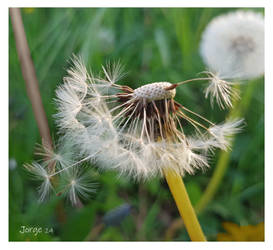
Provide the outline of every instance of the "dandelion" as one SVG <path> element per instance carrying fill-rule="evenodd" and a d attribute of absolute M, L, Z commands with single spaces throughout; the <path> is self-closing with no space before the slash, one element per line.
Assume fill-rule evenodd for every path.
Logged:
<path fill-rule="evenodd" d="M 85 159 L 94 163 L 100 168 L 105 169 L 117 170 L 121 175 L 127 175 L 138 180 L 161 176 L 166 168 L 171 168 L 182 176 L 186 173 L 193 174 L 196 169 L 202 169 L 208 167 L 206 151 L 216 148 L 226 148 L 228 143 L 223 139 L 235 132 L 224 126 L 219 126 L 175 101 L 176 87 L 183 83 L 172 84 L 168 82 L 157 82 L 144 85 L 134 90 L 128 86 L 116 84 L 116 82 L 120 75 L 120 64 L 111 67 L 103 68 L 105 78 L 97 78 L 88 74 L 80 60 L 76 59 L 74 67 L 69 72 L 69 76 L 65 78 L 64 84 L 57 89 L 57 97 L 56 101 L 59 111 L 55 116 L 60 129 L 60 133 L 72 147 L 79 159 Z M 193 126 L 199 136 L 185 136 L 182 120 L 186 121 Z M 195 142 L 199 142 L 199 147 L 195 148 L 193 144 L 189 143 L 194 138 Z M 231 123 L 236 127 L 240 126 L 241 122 L 236 121 Z M 213 133 L 216 129 L 220 133 Z"/>
<path fill-rule="evenodd" d="M 77 201 L 76 194 L 84 196 L 93 189 L 91 184 L 84 184 L 86 179 L 81 177 L 82 163 L 90 163 L 102 170 L 115 170 L 121 175 L 126 175 L 138 181 L 165 175 L 171 187 L 174 173 L 176 178 L 187 174 L 194 174 L 197 169 L 204 169 L 209 167 L 208 160 L 210 154 L 217 148 L 227 150 L 229 146 L 229 137 L 239 130 L 243 120 L 236 120 L 218 125 L 214 123 L 174 100 L 177 87 L 188 82 L 212 79 L 209 77 L 192 79 L 177 83 L 161 82 L 149 83 L 135 89 L 125 85 L 120 85 L 116 82 L 122 77 L 122 67 L 118 64 L 112 66 L 102 67 L 104 77 L 96 77 L 92 74 L 89 74 L 81 60 L 75 57 L 73 61 L 74 65 L 68 72 L 68 76 L 64 78 L 64 82 L 56 91 L 56 101 L 58 112 L 55 116 L 59 131 L 59 153 L 53 154 L 46 149 L 47 154 L 56 161 L 56 171 L 50 175 L 50 179 L 56 175 L 65 176 L 68 180 L 64 187 L 73 204 Z M 185 134 L 185 122 L 195 130 L 192 134 Z M 69 152 L 66 156 L 63 152 Z"/>
<path fill-rule="evenodd" d="M 203 33 L 200 48 L 201 55 L 205 63 L 211 71 L 219 73 L 222 77 L 232 79 L 249 79 L 261 76 L 264 72 L 264 19 L 261 14 L 251 11 L 242 11 L 240 10 L 219 16 L 213 19 L 208 25 Z"/>
<path fill-rule="evenodd" d="M 236 132 L 238 127 L 242 124 L 242 120 L 232 121 L 218 125 L 210 121 L 174 100 L 176 89 L 180 85 L 191 81 L 212 78 L 197 78 L 174 84 L 167 82 L 157 82 L 144 85 L 134 90 L 128 86 L 116 84 L 121 75 L 121 69 L 120 64 L 103 68 L 105 78 L 98 78 L 88 74 L 83 63 L 75 57 L 74 66 L 68 72 L 69 76 L 64 78 L 64 82 L 56 91 L 58 112 L 55 116 L 60 135 L 59 146 L 59 152 L 55 153 L 44 147 L 41 155 L 60 165 L 53 176 L 68 169 L 79 165 L 84 162 L 95 163 L 100 169 L 116 170 L 122 175 L 127 175 L 137 180 L 150 178 L 163 175 L 165 168 L 170 168 L 183 177 L 186 173 L 194 174 L 195 170 L 208 167 L 207 152 L 212 152 L 215 148 L 227 149 L 229 143 L 227 138 Z M 185 121 L 193 127 L 195 132 L 190 135 L 185 135 L 183 121 Z"/>

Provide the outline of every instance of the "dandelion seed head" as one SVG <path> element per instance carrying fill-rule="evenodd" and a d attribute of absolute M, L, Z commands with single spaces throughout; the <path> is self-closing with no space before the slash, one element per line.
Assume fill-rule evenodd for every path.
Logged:
<path fill-rule="evenodd" d="M 134 90 L 133 95 L 136 98 L 141 98 L 145 99 L 149 102 L 159 100 L 174 98 L 176 93 L 176 89 L 168 90 L 165 89 L 169 87 L 173 85 L 172 84 L 167 82 L 154 82 L 156 83 L 152 83 L 144 85 Z"/>
<path fill-rule="evenodd" d="M 118 64 L 101 67 L 105 76 L 95 77 L 92 73 L 88 73 L 80 59 L 74 58 L 74 64 L 68 72 L 68 76 L 64 79 L 64 83 L 57 88 L 56 95 L 57 112 L 55 116 L 59 131 L 58 148 L 55 154 L 47 152 L 56 162 L 56 172 L 50 175 L 49 182 L 44 184 L 50 184 L 50 178 L 58 175 L 63 181 L 60 193 L 65 193 L 74 205 L 80 197 L 86 198 L 93 189 L 90 177 L 83 171 L 85 163 L 91 164 L 104 171 L 113 170 L 122 175 L 128 176 L 136 180 L 145 180 L 164 175 L 165 169 L 171 169 L 182 176 L 186 174 L 194 174 L 196 170 L 203 170 L 209 167 L 208 160 L 208 152 L 212 152 L 217 148 L 228 149 L 228 137 L 237 131 L 238 122 L 217 125 L 175 101 L 176 88 L 180 84 L 173 84 L 165 81 L 146 84 L 136 89 L 117 83 L 121 78 L 122 67 Z M 220 97 L 230 92 L 226 82 L 210 75 L 214 82 L 205 95 L 211 94 Z M 184 126 L 192 126 L 194 133 L 184 134 Z M 227 99 L 225 104 L 230 105 Z"/>
<path fill-rule="evenodd" d="M 221 15 L 213 19 L 207 26 L 202 36 L 200 47 L 200 53 L 205 63 L 212 71 L 220 73 L 223 77 L 230 78 L 249 79 L 261 76 L 264 72 L 264 17 L 259 13 L 251 11 L 241 11 L 241 10 Z"/>
<path fill-rule="evenodd" d="M 206 152 L 215 148 L 225 148 L 222 144 L 226 145 L 225 137 L 227 133 L 208 133 L 209 128 L 194 120 L 188 115 L 194 115 L 206 122 L 210 122 L 186 108 L 174 100 L 177 84 L 172 84 L 168 82 L 158 82 L 146 84 L 136 89 L 116 83 L 120 76 L 121 67 L 119 64 L 112 66 L 108 65 L 102 69 L 105 77 L 95 77 L 86 73 L 78 61 L 69 72 L 73 72 L 72 78 L 73 86 L 78 80 L 83 87 L 86 80 L 86 91 L 80 91 L 75 87 L 60 87 L 57 91 L 57 104 L 59 108 L 58 123 L 68 122 L 67 126 L 60 126 L 63 135 L 68 138 L 73 147 L 78 153 L 79 163 L 84 158 L 104 170 L 116 170 L 121 175 L 127 175 L 137 180 L 148 179 L 158 176 L 162 176 L 165 168 L 172 168 L 179 174 L 183 175 L 187 173 L 194 174 L 196 169 L 204 169 L 208 167 Z M 193 145 L 191 137 L 185 135 L 180 120 L 184 120 L 199 131 L 199 148 Z M 76 110 L 74 117 L 84 129 L 74 129 L 73 120 L 69 118 L 68 112 L 63 112 L 63 105 L 67 105 L 67 110 Z M 66 99 L 67 93 L 60 92 L 67 92 L 82 104 L 76 105 L 72 102 Z M 229 89 L 224 81 L 214 77 L 214 81 L 218 81 L 217 85 L 224 85 L 223 90 Z M 84 79 L 77 79 L 84 74 Z M 203 135 L 198 127 L 204 130 Z M 73 103 L 70 107 L 66 103 Z M 216 141 L 217 136 L 222 138 Z"/>

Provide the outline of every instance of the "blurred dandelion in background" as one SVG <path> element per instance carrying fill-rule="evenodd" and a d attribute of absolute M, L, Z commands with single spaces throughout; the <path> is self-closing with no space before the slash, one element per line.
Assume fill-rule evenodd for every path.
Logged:
<path fill-rule="evenodd" d="M 231 12 L 214 18 L 207 26 L 203 33 L 200 48 L 201 55 L 205 63 L 209 68 L 211 70 L 218 73 L 221 78 L 238 79 L 249 79 L 261 76 L 264 72 L 264 19 L 262 14 L 255 12 L 238 10 L 240 11 Z"/>
<path fill-rule="evenodd" d="M 216 100 L 220 108 L 233 107 L 229 112 L 228 117 L 230 118 L 240 116 L 245 116 L 248 112 L 247 110 L 250 105 L 256 84 L 247 80 L 256 79 L 264 74 L 264 18 L 262 14 L 251 10 L 237 10 L 216 17 L 208 24 L 203 33 L 200 45 L 200 53 L 205 64 L 211 72 L 207 75 L 213 75 L 213 79 L 205 90 L 206 99 L 210 96 L 211 105 Z M 213 198 L 221 183 L 229 165 L 231 156 L 229 151 L 224 152 L 222 151 L 219 156 L 217 163 L 212 176 L 203 195 L 196 206 L 197 211 L 201 212 Z M 241 87 L 245 83 L 245 84 L 241 101 L 239 94 Z M 230 137 L 230 144 L 233 144 L 234 138 Z"/>
<path fill-rule="evenodd" d="M 243 80 L 255 78 L 263 75 L 264 71 L 264 19 L 262 14 L 251 11 L 243 11 L 239 11 L 231 12 L 214 18 L 207 26 L 202 35 L 200 46 L 200 53 L 206 65 L 212 73 L 213 79 L 205 90 L 206 99 L 210 94 L 210 98 L 212 105 L 215 99 L 218 104 L 222 109 L 232 106 L 232 99 L 239 99 L 238 89 L 232 87 L 233 83 L 232 80 L 236 81 L 237 85 L 239 80 Z"/>

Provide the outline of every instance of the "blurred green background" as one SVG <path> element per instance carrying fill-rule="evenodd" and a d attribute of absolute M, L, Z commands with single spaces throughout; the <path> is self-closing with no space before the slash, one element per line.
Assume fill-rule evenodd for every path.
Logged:
<path fill-rule="evenodd" d="M 53 138 L 58 139 L 56 128 L 52 115 L 57 111 L 53 101 L 56 86 L 62 82 L 72 54 L 82 55 L 87 66 L 97 73 L 106 61 L 122 61 L 128 74 L 121 82 L 135 88 L 145 83 L 160 81 L 176 82 L 196 77 L 198 73 L 206 69 L 199 55 L 199 43 L 202 32 L 207 24 L 214 16 L 234 10 L 225 8 L 195 8 L 163 9 L 155 8 L 149 9 L 115 8 L 97 9 L 93 8 L 79 9 L 30 8 L 21 10 L 29 45 L 36 70 L 43 102 Z M 93 240 L 129 241 L 133 240 L 152 241 L 169 239 L 174 241 L 189 240 L 185 228 L 175 229 L 170 238 L 165 235 L 175 219 L 179 218 L 178 212 L 164 179 L 157 179 L 144 183 L 135 183 L 125 178 L 118 178 L 114 172 L 101 173 L 94 171 L 94 179 L 100 185 L 90 201 L 84 201 L 84 207 L 80 209 L 72 207 L 68 201 L 52 196 L 50 200 L 39 205 L 36 190 L 38 183 L 32 181 L 22 167 L 23 163 L 31 163 L 35 158 L 35 144 L 41 142 L 29 99 L 26 94 L 25 86 L 16 50 L 12 27 L 10 22 L 9 27 L 9 240 L 15 241 L 83 241 L 92 230 Z M 256 79 L 241 86 L 242 97 L 249 83 L 254 88 L 245 117 L 247 125 L 242 133 L 237 136 L 232 152 L 228 170 L 214 198 L 199 216 L 200 223 L 208 240 L 216 240 L 218 233 L 225 231 L 221 224 L 226 221 L 233 222 L 239 225 L 255 225 L 264 220 L 264 79 Z M 216 107 L 212 110 L 203 93 L 204 84 L 194 83 L 180 87 L 177 91 L 176 100 L 200 114 L 216 122 L 222 122 L 229 111 L 221 111 Z M 210 180 L 219 152 L 215 156 L 211 161 L 211 168 L 204 173 L 200 171 L 193 176 L 188 175 L 184 178 L 193 206 L 197 203 Z M 118 225 L 100 228 L 102 217 L 112 209 L 125 203 L 132 205 L 131 213 Z M 20 234 L 21 226 L 35 226 L 43 228 L 43 234 Z M 254 11 L 263 12 L 262 8 Z"/>

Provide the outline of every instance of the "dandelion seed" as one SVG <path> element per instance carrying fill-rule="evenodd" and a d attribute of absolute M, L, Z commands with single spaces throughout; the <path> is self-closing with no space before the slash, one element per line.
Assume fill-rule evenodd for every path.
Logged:
<path fill-rule="evenodd" d="M 69 199 L 74 206 L 78 203 L 79 198 L 86 199 L 91 196 L 90 195 L 90 194 L 95 192 L 96 190 L 96 185 L 92 180 L 90 177 L 89 173 L 82 168 L 72 167 L 74 168 L 70 168 L 66 171 L 62 172 L 62 184 L 60 185 L 60 189 L 59 193 L 65 194 Z"/>
<path fill-rule="evenodd" d="M 235 99 L 240 99 L 238 90 L 233 88 L 232 85 L 235 85 L 231 82 L 229 82 L 220 78 L 220 77 L 216 75 L 211 72 L 206 72 L 211 80 L 209 85 L 208 86 L 205 90 L 205 99 L 206 97 L 207 99 L 210 94 L 210 99 L 211 105 L 212 107 L 214 103 L 214 99 L 216 99 L 216 101 L 219 107 L 223 109 L 232 107 L 232 98 Z"/>
<path fill-rule="evenodd" d="M 64 195 L 68 197 L 73 205 L 77 205 L 80 198 L 87 199 L 91 193 L 94 193 L 96 189 L 96 184 L 92 180 L 91 176 L 87 174 L 83 167 L 77 168 L 82 162 L 90 158 L 90 156 L 81 160 L 75 162 L 77 151 L 73 151 L 73 144 L 69 143 L 69 139 L 65 136 L 60 139 L 60 143 L 58 147 L 55 146 L 53 150 L 45 145 L 38 145 L 36 154 L 42 157 L 41 163 L 35 162 L 31 164 L 25 164 L 24 166 L 27 171 L 31 174 L 33 179 L 42 182 L 40 186 L 38 187 L 39 201 L 44 201 L 49 195 L 51 190 L 55 192 L 57 196 Z M 53 179 L 57 176 L 59 177 L 57 186 L 52 184 L 54 182 Z M 53 173 L 49 166 L 52 166 L 53 163 L 55 171 Z"/>
<path fill-rule="evenodd" d="M 51 177 L 46 168 L 40 164 L 36 162 L 31 163 L 33 164 L 25 164 L 24 166 L 27 171 L 32 175 L 33 179 L 38 180 L 42 182 L 38 189 L 39 197 L 40 195 L 39 201 L 44 201 L 48 196 L 50 192 L 50 190 L 54 190 L 53 189 L 51 182 Z"/>
<path fill-rule="evenodd" d="M 230 121 L 217 125 L 213 126 L 209 128 L 209 132 L 213 135 L 214 135 L 213 139 L 215 140 L 215 147 L 222 148 L 220 149 L 226 150 L 229 148 L 231 139 L 233 134 L 239 133 L 242 129 L 244 120 L 242 119 L 238 119 L 240 120 L 234 120 Z"/>
<path fill-rule="evenodd" d="M 261 76 L 264 72 L 264 19 L 261 14 L 251 11 L 235 11 L 214 18 L 208 25 L 203 33 L 200 48 L 201 55 L 205 63 L 209 68 L 210 71 L 217 72 L 225 78 L 234 79 L 249 79 Z"/>

